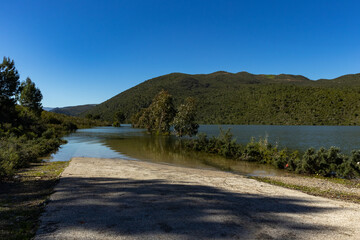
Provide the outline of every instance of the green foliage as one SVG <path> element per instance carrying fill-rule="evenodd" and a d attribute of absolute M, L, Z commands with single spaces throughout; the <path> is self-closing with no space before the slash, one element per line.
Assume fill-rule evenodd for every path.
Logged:
<path fill-rule="evenodd" d="M 42 98 L 41 92 L 29 78 L 19 86 L 19 75 L 15 68 L 13 61 L 8 58 L 4 58 L 3 62 L 0 66 L 0 179 L 9 176 L 18 168 L 22 167 L 55 150 L 64 142 L 61 138 L 64 134 L 74 131 L 79 128 L 83 128 L 102 125 L 107 125 L 107 123 L 98 120 L 81 118 L 75 117 L 70 117 L 65 115 L 47 112 L 42 110 L 41 102 Z M 19 99 L 20 105 L 15 105 L 15 101 Z"/>
<path fill-rule="evenodd" d="M 195 121 L 204 124 L 263 124 L 294 125 L 360 125 L 360 74 L 348 75 L 332 80 L 312 81 L 302 76 L 279 74 L 281 75 L 257 75 L 244 72 L 236 73 L 216 72 L 218 73 L 193 75 L 178 73 L 173 73 L 148 80 L 116 96 L 84 113 L 99 114 L 108 121 L 112 121 L 114 112 L 120 108 L 127 117 L 126 122 L 130 122 L 130 116 L 133 116 L 143 108 L 147 108 L 156 94 L 162 89 L 166 90 L 173 96 L 174 104 L 177 108 L 188 97 L 194 97 L 197 102 L 197 112 Z"/>
<path fill-rule="evenodd" d="M 21 137 L 12 137 L 4 138 L 4 137 L 0 139 L 0 179 L 7 176 L 11 175 L 15 169 L 25 166 L 31 162 L 36 161 L 39 156 L 44 156 L 44 155 L 57 149 L 63 142 L 60 138 L 50 138 L 40 137 L 33 139 L 29 139 L 24 135 Z"/>
<path fill-rule="evenodd" d="M 71 106 L 59 108 L 55 108 L 49 111 L 53 112 L 63 114 L 70 116 L 78 116 L 83 113 L 93 108 L 97 104 L 87 104 L 85 105 Z M 85 117 L 96 120 L 101 118 L 99 114 L 92 115 L 94 114 L 84 114 L 83 117 Z"/>
<path fill-rule="evenodd" d="M 351 152 L 351 156 L 347 156 L 341 153 L 339 148 L 332 147 L 327 150 L 321 147 L 316 153 L 314 149 L 307 150 L 302 159 L 301 164 L 297 170 L 299 172 L 305 173 L 314 174 L 325 176 L 334 176 L 341 177 L 352 178 L 360 176 L 360 152 L 359 150 Z"/>
<path fill-rule="evenodd" d="M 14 61 L 9 58 L 3 57 L 3 61 L 0 65 L 0 124 L 5 122 L 9 122 L 14 117 L 15 113 L 16 94 L 18 93 L 18 88 L 20 83 L 19 80 L 19 76 L 18 72 L 15 67 Z"/>
<path fill-rule="evenodd" d="M 70 121 L 66 121 L 62 123 L 62 125 L 63 129 L 67 132 L 72 132 L 77 130 L 78 129 L 77 125 Z"/>
<path fill-rule="evenodd" d="M 114 116 L 114 121 L 113 126 L 116 127 L 120 127 L 121 125 L 121 123 L 123 123 L 125 119 L 125 116 L 123 112 L 119 111 L 117 111 Z"/>
<path fill-rule="evenodd" d="M 166 91 L 162 90 L 158 94 L 153 100 L 149 107 L 143 108 L 137 113 L 132 116 L 131 119 L 132 126 L 136 128 L 143 128 L 147 129 L 149 133 L 163 134 L 167 135 L 170 131 L 170 126 L 173 125 L 174 127 L 175 134 L 180 137 L 187 135 L 191 137 L 196 134 L 199 126 L 195 121 L 196 110 L 196 106 L 195 99 L 190 97 L 185 100 L 185 103 L 180 105 L 178 110 L 176 111 L 173 104 L 172 96 Z M 114 124 L 117 124 L 117 120 Z"/>
<path fill-rule="evenodd" d="M 59 130 L 59 132 L 64 132 L 71 131 L 82 128 L 88 128 L 96 126 L 100 126 L 109 125 L 109 123 L 104 121 L 78 117 L 68 116 L 63 114 L 59 114 L 52 112 L 43 111 L 41 115 L 41 123 L 46 125 L 54 127 L 54 128 Z"/>
<path fill-rule="evenodd" d="M 22 106 L 26 107 L 37 114 L 40 115 L 42 111 L 42 106 L 41 101 L 43 97 L 40 90 L 36 87 L 34 81 L 33 83 L 29 77 L 28 77 L 25 82 L 22 82 L 19 89 L 21 94 L 20 95 L 19 101 Z"/>
<path fill-rule="evenodd" d="M 203 133 L 198 134 L 198 138 L 189 140 L 185 140 L 185 144 L 187 147 L 197 151 L 201 151 L 220 155 L 225 157 L 232 158 L 237 158 L 241 155 L 242 147 L 236 143 L 236 139 L 233 139 L 233 136 L 229 129 L 226 131 L 220 128 L 220 133 L 218 137 L 207 138 L 207 135 Z"/>
<path fill-rule="evenodd" d="M 351 178 L 359 177 L 360 175 L 360 150 L 356 150 L 352 151 L 351 157 L 346 160 L 342 165 L 341 169 L 342 173 L 342 175 Z"/>
<path fill-rule="evenodd" d="M 2 124 L 0 127 L 0 179 L 11 175 L 18 168 L 26 166 L 31 162 L 37 161 L 39 157 L 44 156 L 58 149 L 59 145 L 65 142 L 61 138 L 62 136 L 79 128 L 86 128 L 94 126 L 102 126 L 107 123 L 97 120 L 92 120 L 83 118 L 73 117 L 55 113 L 43 111 L 41 117 L 26 108 L 21 106 L 17 106 L 17 119 L 12 123 Z"/>
<path fill-rule="evenodd" d="M 154 131 L 159 134 L 169 133 L 170 128 L 170 124 L 174 117 L 175 113 L 175 109 L 173 103 L 173 99 L 171 95 L 166 91 L 162 90 L 154 99 L 152 103 L 149 107 L 150 113 L 150 118 L 154 120 L 153 121 L 154 125 L 152 126 L 151 130 Z"/>
<path fill-rule="evenodd" d="M 149 113 L 150 113 L 149 109 L 147 108 L 143 108 L 137 113 L 133 115 L 131 119 L 132 127 L 137 128 L 144 128 L 148 130 L 148 131 L 150 130 L 152 125 Z"/>
<path fill-rule="evenodd" d="M 116 121 L 114 121 L 112 125 L 114 127 L 120 127 L 121 126 L 120 122 Z"/>
<path fill-rule="evenodd" d="M 14 99 L 14 97 L 17 93 L 18 92 L 19 80 L 19 76 L 18 72 L 15 67 L 14 61 L 9 58 L 3 57 L 3 61 L 0 65 L 0 92 L 1 100 L 6 99 Z"/>
<path fill-rule="evenodd" d="M 100 120 L 101 119 L 100 115 L 96 115 L 88 114 L 85 116 L 87 119 L 96 120 Z M 66 115 L 73 116 L 69 114 L 68 114 L 64 114 Z M 55 112 L 54 110 L 53 112 Z"/>
<path fill-rule="evenodd" d="M 148 108 L 142 110 L 140 114 L 133 118 L 134 119 L 133 126 L 146 128 L 150 132 L 158 134 L 169 134 L 170 128 L 170 124 L 173 119 L 175 114 L 175 110 L 172 97 L 167 91 L 161 90 L 155 97 L 152 102 Z"/>
<path fill-rule="evenodd" d="M 199 125 L 195 122 L 196 110 L 196 106 L 195 99 L 191 97 L 187 97 L 189 98 L 186 98 L 185 103 L 180 105 L 177 112 L 176 116 L 174 118 L 172 123 L 174 127 L 175 133 L 177 136 L 181 137 L 187 135 L 191 137 L 192 136 L 197 134 Z"/>
<path fill-rule="evenodd" d="M 253 139 L 245 146 L 236 143 L 229 130 L 225 131 L 221 130 L 218 137 L 207 138 L 206 134 L 199 134 L 196 139 L 188 139 L 182 144 L 187 148 L 197 151 L 201 151 L 215 154 L 241 161 L 248 161 L 272 165 L 277 168 L 307 174 L 314 174 L 329 177 L 355 178 L 360 176 L 360 150 L 352 152 L 351 156 L 347 156 L 341 153 L 339 148 L 332 147 L 328 149 L 321 148 L 317 151 L 312 148 L 308 149 L 301 158 L 298 151 L 290 151 L 286 149 L 280 149 L 276 146 L 272 146 L 266 139 L 260 139 L 258 142 Z"/>
<path fill-rule="evenodd" d="M 341 174 L 339 171 L 339 167 L 347 160 L 345 156 L 341 154 L 339 148 L 332 147 L 327 150 L 321 147 L 317 152 L 312 148 L 307 150 L 303 156 L 301 164 L 302 164 L 298 171 L 313 174 L 324 175 L 322 176 Z"/>

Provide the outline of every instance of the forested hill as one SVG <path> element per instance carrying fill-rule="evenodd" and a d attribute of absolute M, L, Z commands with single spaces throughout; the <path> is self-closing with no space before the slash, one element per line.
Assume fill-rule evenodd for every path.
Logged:
<path fill-rule="evenodd" d="M 85 105 L 71 106 L 59 108 L 54 108 L 49 111 L 53 112 L 63 114 L 70 116 L 77 116 L 84 112 L 89 110 L 96 106 L 96 104 L 89 104 Z"/>
<path fill-rule="evenodd" d="M 123 92 L 85 112 L 81 115 L 90 114 L 99 115 L 106 120 L 112 121 L 114 113 L 118 111 L 124 112 L 128 122 L 132 115 L 150 104 L 152 99 L 160 90 L 164 89 L 174 96 L 175 105 L 181 103 L 186 97 L 191 96 L 197 99 L 198 105 L 198 112 L 197 119 L 199 123 L 208 124 L 275 124 L 298 125 L 360 125 L 360 74 L 345 75 L 331 80 L 325 79 L 314 81 L 303 76 L 283 74 L 277 75 L 257 75 L 244 72 L 236 73 L 216 72 L 209 74 L 198 74 L 194 75 L 178 73 L 173 73 L 148 80 Z"/>

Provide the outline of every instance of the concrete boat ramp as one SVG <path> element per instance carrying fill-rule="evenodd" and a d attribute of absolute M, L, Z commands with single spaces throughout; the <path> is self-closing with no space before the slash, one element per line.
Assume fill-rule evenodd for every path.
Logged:
<path fill-rule="evenodd" d="M 88 158 L 73 158 L 63 173 L 41 218 L 41 222 L 35 240 L 54 239 L 197 239 L 341 239 L 360 239 L 360 205 L 356 204 L 307 195 L 301 192 L 267 184 L 235 174 L 219 171 L 185 168 L 162 164 L 128 160 Z"/>

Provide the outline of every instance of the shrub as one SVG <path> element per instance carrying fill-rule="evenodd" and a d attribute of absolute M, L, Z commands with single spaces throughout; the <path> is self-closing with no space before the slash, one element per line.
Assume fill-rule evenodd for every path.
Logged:
<path fill-rule="evenodd" d="M 342 177 L 351 178 L 353 178 L 360 177 L 360 150 L 355 150 L 357 151 L 352 151 L 351 157 L 346 159 L 340 167 L 341 171 L 340 173 Z"/>
<path fill-rule="evenodd" d="M 121 126 L 119 121 L 114 121 L 112 125 L 114 127 L 120 127 Z"/>
<path fill-rule="evenodd" d="M 301 166 L 299 166 L 298 172 L 304 173 L 308 173 L 312 174 L 316 173 L 317 169 L 317 159 L 314 148 L 309 148 L 304 154 L 301 161 Z"/>
<path fill-rule="evenodd" d="M 289 159 L 290 159 L 286 150 L 283 150 L 276 152 L 275 151 L 273 155 L 272 154 L 273 158 L 272 165 L 273 165 L 277 168 L 282 169 L 289 167 L 286 165 L 289 163 Z"/>
<path fill-rule="evenodd" d="M 44 133 L 43 131 L 42 137 L 46 139 L 50 139 L 55 137 L 56 136 L 55 129 L 51 127 L 52 128 L 48 128 Z"/>
<path fill-rule="evenodd" d="M 341 153 L 340 148 L 332 147 L 327 150 L 324 148 L 320 148 L 317 152 L 312 148 L 308 149 L 303 156 L 300 167 L 298 171 L 299 172 L 311 174 L 318 174 L 324 176 L 343 176 L 343 169 L 342 171 L 343 165 L 347 160 L 347 157 Z"/>
<path fill-rule="evenodd" d="M 62 127 L 63 127 L 65 131 L 70 132 L 74 131 L 78 129 L 77 125 L 69 121 L 65 121 L 67 122 L 62 123 Z"/>
<path fill-rule="evenodd" d="M 253 140 L 255 139 L 252 139 L 250 143 L 247 144 L 244 150 L 242 157 L 243 160 L 253 162 L 258 162 L 262 161 L 262 155 L 259 146 L 260 145 Z"/>
<path fill-rule="evenodd" d="M 220 133 L 218 137 L 207 138 L 207 134 L 198 134 L 197 138 L 185 140 L 184 146 L 195 151 L 201 151 L 215 154 L 234 159 L 273 165 L 274 167 L 299 173 L 316 174 L 328 177 L 332 176 L 337 177 L 355 178 L 360 176 L 360 150 L 352 152 L 351 157 L 342 154 L 339 148 L 331 147 L 329 149 L 321 148 L 317 151 L 313 148 L 309 148 L 301 157 L 298 151 L 289 151 L 286 149 L 279 150 L 277 146 L 271 145 L 266 138 L 257 141 L 253 138 L 245 147 L 235 142 L 230 130 L 224 131 L 220 128 Z"/>

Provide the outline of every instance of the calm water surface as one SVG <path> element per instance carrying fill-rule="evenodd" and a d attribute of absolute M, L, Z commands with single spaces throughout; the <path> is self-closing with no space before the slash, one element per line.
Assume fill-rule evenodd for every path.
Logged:
<path fill-rule="evenodd" d="M 81 129 L 65 137 L 68 143 L 62 146 L 59 151 L 49 157 L 48 160 L 53 161 L 67 161 L 74 157 L 120 158 L 125 159 L 140 160 L 164 163 L 189 167 L 217 169 L 236 172 L 241 174 L 250 175 L 280 175 L 285 173 L 269 166 L 243 162 L 238 162 L 207 154 L 186 151 L 176 146 L 177 142 L 175 137 L 149 136 L 143 129 L 133 129 L 129 125 L 125 125 L 119 128 L 109 127 L 100 127 L 88 129 Z M 248 143 L 252 136 L 258 139 L 266 137 L 272 143 L 280 146 L 303 151 L 310 147 L 318 148 L 322 146 L 326 147 L 337 146 L 341 148 L 343 152 L 348 153 L 353 149 L 360 149 L 360 127 L 346 126 L 286 126 L 222 125 L 221 128 L 227 130 L 229 127 L 239 143 Z M 215 125 L 201 125 L 198 132 L 204 132 L 211 136 L 217 136 L 219 133 L 219 126 Z"/>

